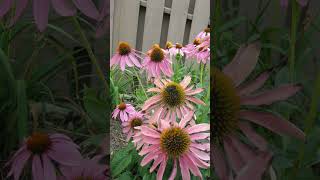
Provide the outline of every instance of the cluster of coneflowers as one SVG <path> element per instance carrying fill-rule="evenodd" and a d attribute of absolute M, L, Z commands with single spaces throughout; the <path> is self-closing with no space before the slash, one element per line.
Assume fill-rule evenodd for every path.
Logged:
<path fill-rule="evenodd" d="M 122 121 L 123 133 L 127 134 L 127 141 L 132 140 L 140 156 L 144 157 L 140 164 L 144 166 L 153 161 L 153 163 L 150 169 L 150 173 L 157 169 L 157 180 L 162 180 L 164 172 L 169 161 L 173 162 L 173 168 L 169 180 L 175 179 L 179 165 L 183 180 L 190 180 L 190 172 L 195 176 L 203 178 L 199 168 L 207 169 L 210 165 L 210 125 L 206 123 L 196 124 L 195 117 L 195 104 L 205 106 L 206 104 L 195 96 L 204 90 L 201 88 L 193 88 L 190 76 L 186 76 L 180 83 L 172 81 L 170 78 L 174 73 L 172 67 L 173 60 L 184 56 L 188 59 L 197 60 L 198 63 L 208 63 L 210 60 L 210 29 L 206 28 L 204 31 L 198 34 L 193 43 L 183 46 L 177 43 L 166 42 L 166 47 L 162 48 L 157 44 L 153 45 L 146 53 L 139 52 L 131 47 L 127 42 L 120 42 L 117 51 L 110 61 L 110 67 L 118 65 L 123 72 L 127 66 L 131 68 L 135 66 L 148 74 L 148 79 L 153 78 L 155 86 L 147 90 L 155 94 L 145 102 L 140 111 L 136 111 L 132 105 L 124 102 L 120 103 L 113 112 L 113 119 L 119 118 Z"/>

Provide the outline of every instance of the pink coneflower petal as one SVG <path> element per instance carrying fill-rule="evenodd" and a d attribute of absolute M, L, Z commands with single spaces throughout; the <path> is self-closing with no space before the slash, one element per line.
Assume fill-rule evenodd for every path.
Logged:
<path fill-rule="evenodd" d="M 39 155 L 35 155 L 33 158 L 32 165 L 32 175 L 34 180 L 43 180 L 44 178 L 44 173 L 43 168 Z"/>
<path fill-rule="evenodd" d="M 16 156 L 14 161 L 19 161 L 19 163 L 17 163 L 17 164 L 13 169 L 12 173 L 14 174 L 14 179 L 17 180 L 18 180 L 24 167 L 31 155 L 31 153 L 25 149 L 20 153 L 20 154 Z"/>
<path fill-rule="evenodd" d="M 4 16 L 10 9 L 11 5 L 13 2 L 12 0 L 2 0 L 4 1 L 0 2 L 0 17 Z"/>
<path fill-rule="evenodd" d="M 252 82 L 251 82 L 247 84 L 242 87 L 239 87 L 239 95 L 246 95 L 251 93 L 257 90 L 263 86 L 263 85 L 269 77 L 270 76 L 270 72 L 265 72 L 263 73 Z"/>
<path fill-rule="evenodd" d="M 174 180 L 175 176 L 176 178 L 177 170 L 177 160 L 176 159 L 174 160 L 173 169 L 169 178 L 169 180 Z"/>
<path fill-rule="evenodd" d="M 93 4 L 92 0 L 73 0 L 74 4 L 76 5 L 79 10 L 89 17 L 95 19 L 99 19 L 99 12 L 96 7 L 94 3 Z"/>
<path fill-rule="evenodd" d="M 41 157 L 43 162 L 44 178 L 45 176 L 47 180 L 56 180 L 56 176 L 55 169 L 52 163 L 46 154 L 43 154 Z"/>
<path fill-rule="evenodd" d="M 278 101 L 285 100 L 297 93 L 301 88 L 301 86 L 293 85 L 283 85 L 281 86 L 276 88 L 268 91 L 266 91 L 257 95 L 246 96 L 241 99 L 241 103 L 244 105 L 268 105 L 274 102 Z"/>
<path fill-rule="evenodd" d="M 36 23 L 38 27 L 41 32 L 45 29 L 48 23 L 48 18 L 50 5 L 50 1 L 46 0 L 34 0 L 33 3 L 33 15 Z"/>
<path fill-rule="evenodd" d="M 220 149 L 216 148 L 213 148 L 213 157 L 212 155 L 213 160 L 212 160 L 215 170 L 215 171 L 220 179 L 228 179 L 228 173 L 227 166 L 225 161 L 224 156 Z"/>
<path fill-rule="evenodd" d="M 236 86 L 237 86 L 242 82 L 244 81 L 247 76 L 251 73 L 255 66 L 257 62 L 260 51 L 259 44 L 255 43 L 251 44 L 246 47 L 241 47 L 232 61 L 224 68 L 223 72 L 230 77 L 231 77 Z"/>
<path fill-rule="evenodd" d="M 199 169 L 191 159 L 189 159 L 189 157 L 185 155 L 181 157 L 185 163 L 194 175 L 200 177 L 202 180 L 202 175 Z"/>
<path fill-rule="evenodd" d="M 268 145 L 267 144 L 266 140 L 263 138 L 253 130 L 249 123 L 245 122 L 239 122 L 239 127 L 241 130 L 253 144 L 261 150 L 266 150 Z"/>
<path fill-rule="evenodd" d="M 253 151 L 249 146 L 239 141 L 238 138 L 233 135 L 230 135 L 229 137 L 233 146 L 237 148 L 237 149 L 241 155 L 242 158 L 246 160 L 249 160 L 256 156 L 256 155 Z"/>
<path fill-rule="evenodd" d="M 237 150 L 231 143 L 228 139 L 225 139 L 224 142 L 224 149 L 227 155 L 228 160 L 229 159 L 228 163 L 229 162 L 232 168 L 235 172 L 238 172 L 244 165 L 244 163 L 241 157 L 239 152 Z"/>
<path fill-rule="evenodd" d="M 16 4 L 16 9 L 14 17 L 12 18 L 10 22 L 10 26 L 12 26 L 18 19 L 21 15 L 23 11 L 27 6 L 28 2 L 28 0 L 20 0 L 19 3 Z"/>
<path fill-rule="evenodd" d="M 244 119 L 250 120 L 251 121 L 264 127 L 265 127 L 274 132 L 281 135 L 289 135 L 297 138 L 303 140 L 305 140 L 305 136 L 303 132 L 298 128 L 294 125 L 288 121 L 285 120 L 270 113 L 262 112 L 242 111 L 241 111 L 239 116 Z"/>
<path fill-rule="evenodd" d="M 60 14 L 60 15 L 65 16 L 71 16 L 75 15 L 77 11 L 76 7 L 72 4 L 70 0 L 51 0 L 53 8 L 56 9 L 54 10 Z"/>
<path fill-rule="evenodd" d="M 236 180 L 240 180 L 255 179 L 257 180 L 262 178 L 263 174 L 265 171 L 269 166 L 272 155 L 271 153 L 261 153 L 260 155 L 256 156 L 256 158 L 249 163 L 246 167 L 237 174 L 237 176 Z"/>
<path fill-rule="evenodd" d="M 165 159 L 160 165 L 160 167 L 157 174 L 157 180 L 161 180 L 163 176 L 166 166 L 167 163 Z"/>
<path fill-rule="evenodd" d="M 190 180 L 190 174 L 186 164 L 185 163 L 182 159 L 179 159 L 180 166 L 182 178 L 184 180 Z"/>
<path fill-rule="evenodd" d="M 204 124 L 205 123 L 201 124 L 198 124 L 188 128 L 186 128 L 186 131 L 190 134 L 201 132 L 205 131 L 210 130 L 210 125 L 208 124 Z"/>

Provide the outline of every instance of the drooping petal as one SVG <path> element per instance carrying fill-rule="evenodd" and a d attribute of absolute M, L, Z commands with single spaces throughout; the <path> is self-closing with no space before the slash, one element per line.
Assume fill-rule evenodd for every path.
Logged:
<path fill-rule="evenodd" d="M 215 171 L 220 179 L 228 179 L 228 174 L 227 167 L 224 156 L 221 150 L 216 147 L 213 148 L 212 156 L 212 160 L 215 170 Z"/>
<path fill-rule="evenodd" d="M 43 168 L 39 155 L 35 155 L 33 156 L 32 165 L 32 172 L 33 180 L 43 180 L 44 178 L 44 173 Z"/>
<path fill-rule="evenodd" d="M 174 163 L 172 172 L 169 178 L 169 180 L 174 180 L 176 176 L 177 172 L 177 161 L 178 160 L 174 159 Z"/>
<path fill-rule="evenodd" d="M 48 23 L 48 18 L 50 5 L 50 1 L 46 0 L 34 0 L 33 3 L 33 15 L 38 28 L 41 32 L 44 31 Z"/>
<path fill-rule="evenodd" d="M 267 143 L 265 139 L 255 132 L 251 126 L 248 122 L 239 122 L 239 127 L 243 133 L 247 136 L 252 143 L 261 150 L 266 150 L 267 148 Z"/>
<path fill-rule="evenodd" d="M 239 95 L 246 95 L 251 93 L 257 90 L 263 86 L 263 85 L 269 77 L 270 76 L 270 72 L 268 71 L 263 73 L 253 81 L 245 85 L 238 88 L 238 91 Z"/>
<path fill-rule="evenodd" d="M 205 105 L 206 105 L 204 102 L 199 99 L 195 98 L 196 97 L 187 96 L 186 99 L 196 104 Z"/>
<path fill-rule="evenodd" d="M 2 0 L 0 3 L 0 17 L 4 16 L 10 9 L 10 8 L 12 4 L 13 0 Z"/>
<path fill-rule="evenodd" d="M 202 179 L 202 175 L 199 169 L 191 159 L 190 160 L 188 156 L 183 156 L 179 159 L 183 159 L 183 160 L 188 167 L 192 173 L 193 174 L 196 176 L 200 177 L 200 179 Z"/>
<path fill-rule="evenodd" d="M 62 16 L 72 16 L 76 14 L 76 7 L 72 4 L 70 0 L 51 0 L 53 8 L 54 8 L 56 12 L 60 14 Z"/>
<path fill-rule="evenodd" d="M 256 157 L 256 158 L 247 164 L 237 175 L 236 180 L 249 180 L 247 179 L 254 180 L 261 180 L 262 176 L 265 171 L 269 166 L 271 158 L 272 158 L 272 154 L 267 152 L 264 152 L 257 156 Z"/>
<path fill-rule="evenodd" d="M 53 164 L 52 163 L 46 154 L 43 154 L 41 155 L 43 163 L 44 179 L 49 180 L 56 180 L 56 171 Z"/>
<path fill-rule="evenodd" d="M 192 147 L 190 147 L 190 151 L 194 153 L 198 158 L 203 160 L 208 161 L 210 160 L 210 157 L 208 153 L 202 151 Z"/>
<path fill-rule="evenodd" d="M 235 172 L 237 172 L 244 166 L 244 162 L 236 148 L 232 145 L 231 141 L 227 138 L 226 137 L 223 143 L 224 143 L 224 147 L 227 157 L 232 168 Z"/>
<path fill-rule="evenodd" d="M 183 160 L 183 159 L 180 158 L 179 161 L 181 171 L 182 179 L 185 180 L 190 180 L 190 174 L 188 169 L 187 166 Z"/>
<path fill-rule="evenodd" d="M 14 176 L 14 178 L 15 180 L 19 180 L 21 174 L 24 167 L 26 163 L 30 157 L 31 156 L 31 152 L 30 152 L 26 149 L 24 150 L 14 158 L 16 159 L 14 160 L 12 165 L 15 165 L 12 168 Z"/>
<path fill-rule="evenodd" d="M 246 46 L 244 46 L 240 47 L 237 53 L 233 59 L 223 70 L 223 72 L 231 78 L 236 86 L 237 86 L 246 79 L 246 78 L 253 70 L 258 60 L 258 57 L 260 53 L 260 45 L 257 43 L 253 43 Z"/>
<path fill-rule="evenodd" d="M 96 7 L 94 3 L 93 4 L 92 0 L 73 0 L 74 3 L 79 10 L 87 16 L 91 18 L 96 19 L 98 20 L 99 18 L 99 12 Z"/>
<path fill-rule="evenodd" d="M 301 140 L 305 140 L 305 134 L 298 128 L 295 125 L 284 119 L 276 116 L 270 113 L 262 112 L 245 111 L 241 111 L 239 116 L 244 119 L 249 120 L 255 123 L 267 128 L 272 131 L 278 134 L 283 135 L 283 134 L 295 137 Z"/>
<path fill-rule="evenodd" d="M 28 0 L 20 0 L 18 4 L 17 2 L 15 14 L 13 18 L 12 18 L 10 22 L 10 26 L 12 26 L 18 19 L 21 15 L 23 11 L 27 6 L 28 2 Z"/>
<path fill-rule="evenodd" d="M 162 162 L 160 165 L 160 167 L 157 174 L 157 180 L 162 180 L 163 179 L 163 175 L 166 167 L 167 162 L 166 159 L 163 161 Z"/>
<path fill-rule="evenodd" d="M 294 85 L 284 85 L 277 88 L 263 92 L 263 93 L 256 95 L 246 96 L 242 98 L 241 99 L 241 104 L 246 105 L 268 105 L 274 102 L 278 101 L 285 100 L 290 97 L 297 93 L 301 88 L 300 86 Z"/>
<path fill-rule="evenodd" d="M 241 155 L 242 159 L 246 160 L 247 161 L 251 159 L 257 155 L 248 147 L 249 146 L 239 141 L 237 137 L 234 136 L 236 135 L 230 135 L 229 138 L 234 147 L 236 147 L 238 151 Z"/>

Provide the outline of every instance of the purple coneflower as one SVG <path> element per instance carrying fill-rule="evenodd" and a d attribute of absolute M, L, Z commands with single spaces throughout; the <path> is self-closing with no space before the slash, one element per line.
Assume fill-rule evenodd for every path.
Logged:
<path fill-rule="evenodd" d="M 124 42 L 120 42 L 116 52 L 114 56 L 111 58 L 110 63 L 110 67 L 114 66 L 115 65 L 119 65 L 121 70 L 124 71 L 126 66 L 126 65 L 130 67 L 136 66 L 136 67 L 140 68 L 142 67 L 138 59 L 140 58 L 135 49 L 131 48 L 131 47 L 128 43 Z"/>
<path fill-rule="evenodd" d="M 147 52 L 147 55 L 144 59 L 143 65 L 147 72 L 149 80 L 151 77 L 160 78 L 161 78 L 162 73 L 166 76 L 171 77 L 173 74 L 172 66 L 172 62 L 168 57 L 168 52 L 167 52 L 163 49 L 159 47 L 160 46 L 156 44 Z"/>
<path fill-rule="evenodd" d="M 128 121 L 122 122 L 123 132 L 123 133 L 127 134 L 127 137 L 126 141 L 129 141 L 132 136 L 137 132 L 137 129 L 134 128 L 142 125 L 147 124 L 148 124 L 148 121 L 144 118 L 144 114 L 143 114 L 140 112 L 136 112 L 134 113 L 129 115 L 129 117 Z"/>
<path fill-rule="evenodd" d="M 175 57 L 178 55 L 182 56 L 180 57 L 184 56 L 183 47 L 181 44 L 177 43 L 174 45 L 170 42 L 168 41 L 166 44 L 166 51 L 170 54 L 170 58 Z"/>
<path fill-rule="evenodd" d="M 256 80 L 243 84 L 242 83 L 253 70 L 257 62 L 260 50 L 259 45 L 255 43 L 239 49 L 234 59 L 221 71 L 216 68 L 212 69 L 212 88 L 211 95 L 213 98 L 212 104 L 213 108 L 211 124 L 213 124 L 213 141 L 214 146 L 212 153 L 216 172 L 221 179 L 226 179 L 231 176 L 237 175 L 247 162 L 249 162 L 256 157 L 256 148 L 260 151 L 267 151 L 267 142 L 260 135 L 255 132 L 250 123 L 260 125 L 278 134 L 285 135 L 289 135 L 302 140 L 306 139 L 304 133 L 290 122 L 280 117 L 269 112 L 264 112 L 246 109 L 242 106 L 251 106 L 269 105 L 278 101 L 285 100 L 299 91 L 301 86 L 293 84 L 283 85 L 274 89 L 257 92 L 257 90 L 261 88 L 268 78 L 270 73 L 266 72 L 262 73 Z M 237 138 L 244 135 L 252 145 L 244 143 Z M 246 177 L 249 179 L 252 177 Z"/>
<path fill-rule="evenodd" d="M 21 148 L 17 151 L 7 165 L 11 164 L 11 169 L 7 177 L 13 176 L 15 180 L 18 180 L 25 166 L 27 166 L 30 159 L 30 165 L 32 172 L 32 176 L 34 180 L 42 180 L 46 179 L 55 180 L 57 175 L 56 174 L 57 170 L 55 165 L 62 166 L 78 166 L 82 158 L 78 150 L 79 147 L 75 144 L 74 144 L 70 138 L 64 135 L 60 134 L 51 134 L 41 133 L 37 132 L 32 134 L 23 144 Z"/>
<path fill-rule="evenodd" d="M 150 173 L 154 171 L 159 166 L 157 173 L 157 180 L 162 180 L 168 161 L 172 159 L 173 163 L 172 171 L 169 180 L 175 179 L 179 166 L 183 180 L 190 180 L 190 172 L 201 179 L 202 179 L 202 175 L 198 167 L 207 169 L 210 165 L 209 163 L 210 159 L 209 152 L 210 151 L 209 136 L 210 124 L 199 124 L 191 126 L 190 127 L 189 122 L 193 117 L 193 113 L 188 113 L 185 117 L 181 119 L 180 123 L 169 123 L 168 121 L 162 120 L 158 121 L 158 126 L 141 126 L 141 132 L 144 145 L 139 154 L 141 156 L 145 156 L 141 162 L 141 166 L 144 166 L 153 161 L 153 163 L 150 169 Z"/>
<path fill-rule="evenodd" d="M 75 16 L 77 8 L 86 15 L 94 19 L 98 19 L 99 13 L 94 3 L 90 0 L 33 0 L 33 15 L 38 28 L 40 31 L 44 31 L 48 23 L 48 19 L 50 8 L 50 3 L 57 13 L 62 16 Z M 11 8 L 15 8 L 15 14 L 10 24 L 13 25 L 18 19 L 26 8 L 28 4 L 28 0 L 21 0 L 17 1 L 13 0 L 4 0 L 0 5 L 0 17 L 8 13 Z"/>
<path fill-rule="evenodd" d="M 128 121 L 130 114 L 134 114 L 136 112 L 134 108 L 131 104 L 127 104 L 123 102 L 121 102 L 113 112 L 112 114 L 112 118 L 116 119 L 118 116 L 118 115 L 120 116 L 120 120 L 123 122 Z"/>
<path fill-rule="evenodd" d="M 186 76 L 180 83 L 176 83 L 168 79 L 155 79 L 154 83 L 157 87 L 148 89 L 148 92 L 154 92 L 158 94 L 148 99 L 143 105 L 142 110 L 149 112 L 153 109 L 155 111 L 152 117 L 152 121 L 156 121 L 161 118 L 165 118 L 165 120 L 169 120 L 172 122 L 176 121 L 176 116 L 181 119 L 184 115 L 194 110 L 193 104 L 198 104 L 205 105 L 205 103 L 199 99 L 193 96 L 202 92 L 203 90 L 202 88 L 198 88 L 193 90 L 193 86 L 189 86 L 191 80 L 191 76 Z"/>

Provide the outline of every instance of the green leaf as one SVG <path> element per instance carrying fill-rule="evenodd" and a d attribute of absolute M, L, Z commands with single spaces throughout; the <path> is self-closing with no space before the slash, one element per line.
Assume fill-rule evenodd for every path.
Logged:
<path fill-rule="evenodd" d="M 116 177 L 127 168 L 130 163 L 131 163 L 132 157 L 133 156 L 129 155 L 127 156 L 123 156 L 122 158 L 116 166 L 112 167 L 112 176 L 115 177 Z"/>
<path fill-rule="evenodd" d="M 83 100 L 84 102 L 84 106 L 86 111 L 90 117 L 92 121 L 93 122 L 89 122 L 96 128 L 103 131 L 104 132 L 106 132 L 109 128 L 107 127 L 108 123 L 106 122 L 108 118 L 107 116 L 107 112 L 109 107 L 108 103 L 103 101 L 102 100 L 97 98 L 97 94 L 95 90 L 94 89 L 86 88 L 85 91 Z"/>

